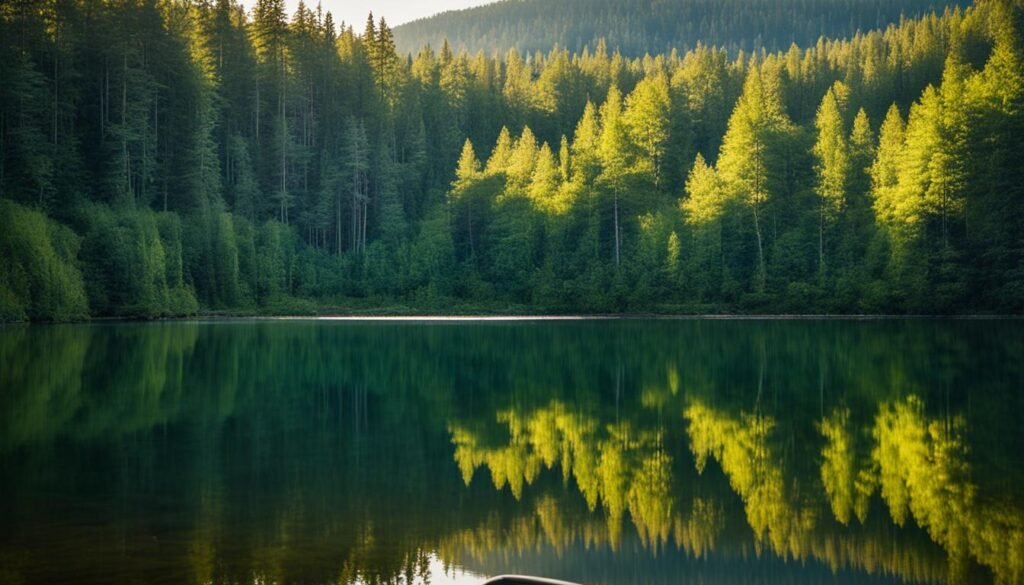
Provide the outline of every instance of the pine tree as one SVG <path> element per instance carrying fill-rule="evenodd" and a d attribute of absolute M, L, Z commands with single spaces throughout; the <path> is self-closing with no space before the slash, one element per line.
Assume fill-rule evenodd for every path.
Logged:
<path fill-rule="evenodd" d="M 549 213 L 558 214 L 566 211 L 559 200 L 559 190 L 561 179 L 558 163 L 549 145 L 545 142 L 537 153 L 535 163 L 528 190 L 529 196 L 535 207 Z"/>
<path fill-rule="evenodd" d="M 265 144 L 264 161 L 268 162 L 266 169 L 276 168 L 276 182 L 267 174 L 263 183 L 267 191 L 274 193 L 279 206 L 278 218 L 283 223 L 287 223 L 291 199 L 288 188 L 288 160 L 290 141 L 288 125 L 287 100 L 288 71 L 287 56 L 288 30 L 284 0 L 258 0 L 254 11 L 253 40 L 258 60 L 260 76 L 255 96 L 256 118 L 256 140 L 260 142 L 261 113 L 261 93 L 276 101 L 274 110 L 263 115 L 269 116 L 273 130 L 269 143 L 261 141 L 261 146 Z"/>
<path fill-rule="evenodd" d="M 688 223 L 699 225 L 707 224 L 718 219 L 724 211 L 726 192 L 714 168 L 707 164 L 702 155 L 698 154 L 686 182 L 686 197 L 681 202 L 681 208 Z"/>
<path fill-rule="evenodd" d="M 354 118 L 350 118 L 347 124 L 345 146 L 346 176 L 349 183 L 350 207 L 350 249 L 357 253 L 362 253 L 366 247 L 369 201 L 370 197 L 369 184 L 369 144 L 364 123 Z"/>
<path fill-rule="evenodd" d="M 954 224 L 961 226 L 966 203 L 966 198 L 968 166 L 972 157 L 968 147 L 969 115 L 965 92 L 967 77 L 971 74 L 970 67 L 963 63 L 953 50 L 947 60 L 940 89 L 941 99 L 941 112 L 938 124 L 941 146 L 931 162 L 933 176 L 931 188 L 925 197 L 926 203 L 941 219 L 941 239 L 944 246 L 949 247 L 951 230 Z"/>
<path fill-rule="evenodd" d="M 654 78 L 646 78 L 640 82 L 626 100 L 626 109 L 623 117 L 633 143 L 637 145 L 640 155 L 638 159 L 638 171 L 652 175 L 655 186 L 661 185 L 663 163 L 669 141 L 670 117 L 671 106 L 667 79 L 662 76 Z"/>
<path fill-rule="evenodd" d="M 601 131 L 598 148 L 598 155 L 602 167 L 600 180 L 613 194 L 614 257 L 616 267 L 621 261 L 620 197 L 626 186 L 629 169 L 632 163 L 631 146 L 622 116 L 622 98 L 617 86 L 613 85 L 610 89 L 606 100 L 601 109 Z"/>
<path fill-rule="evenodd" d="M 870 165 L 874 158 L 876 149 L 875 138 L 868 116 L 864 108 L 860 108 L 855 117 L 849 140 L 850 154 L 851 176 L 849 186 L 849 193 L 856 198 L 866 197 L 870 189 Z"/>
<path fill-rule="evenodd" d="M 457 167 L 456 174 L 456 181 L 454 185 L 455 190 L 457 191 L 475 179 L 481 171 L 480 167 L 480 163 L 475 154 L 475 150 L 471 141 L 467 139 L 464 144 Z"/>
<path fill-rule="evenodd" d="M 572 146 L 572 168 L 574 178 L 586 184 L 592 184 L 600 171 L 600 161 L 598 153 L 600 142 L 600 126 L 597 109 L 593 103 L 588 100 L 582 116 L 574 132 Z"/>
<path fill-rule="evenodd" d="M 875 238 L 875 224 L 871 196 L 871 165 L 875 155 L 875 137 L 865 110 L 861 107 L 855 117 L 848 142 L 850 168 L 843 225 L 838 238 L 837 267 L 842 273 L 838 275 L 839 294 L 837 298 L 847 305 L 857 302 L 863 295 L 867 282 L 866 275 L 869 267 L 866 261 L 870 244 Z"/>
<path fill-rule="evenodd" d="M 510 132 L 507 127 L 503 127 L 500 132 L 494 148 L 489 158 L 485 169 L 488 174 L 503 173 L 507 170 L 510 163 L 513 151 L 513 143 Z"/>
<path fill-rule="evenodd" d="M 899 179 L 900 160 L 905 146 L 905 124 L 897 106 L 893 104 L 889 109 L 880 129 L 877 153 L 870 170 L 874 208 L 879 221 L 886 224 L 893 224 L 900 215 L 897 190 Z"/>
<path fill-rule="evenodd" d="M 941 150 L 941 136 L 939 130 L 941 111 L 941 98 L 934 86 L 929 86 L 919 101 L 911 106 L 907 122 L 905 144 L 900 159 L 894 220 L 909 237 L 916 237 L 924 227 L 928 212 L 925 199 L 926 195 L 932 188 L 933 175 L 931 171 L 932 158 Z"/>
<path fill-rule="evenodd" d="M 825 95 L 817 113 L 815 124 L 818 131 L 818 137 L 813 149 L 817 161 L 815 168 L 817 179 L 816 191 L 819 199 L 818 243 L 819 275 L 824 279 L 826 267 L 826 233 L 844 209 L 850 181 L 851 169 L 850 155 L 844 124 L 844 116 L 836 90 L 832 88 Z"/>
<path fill-rule="evenodd" d="M 538 149 L 536 137 L 529 127 L 525 127 L 519 138 L 517 139 L 509 157 L 505 173 L 507 180 L 507 192 L 517 194 L 525 192 L 533 175 Z"/>
<path fill-rule="evenodd" d="M 451 188 L 449 199 L 449 205 L 465 208 L 467 236 L 470 258 L 476 257 L 476 249 L 473 218 L 473 212 L 475 193 L 475 189 L 481 175 L 480 163 L 476 156 L 473 144 L 467 139 L 464 144 L 459 160 L 456 172 L 456 178 Z"/>
<path fill-rule="evenodd" d="M 562 182 L 568 182 L 571 177 L 572 162 L 568 138 L 563 134 L 560 140 L 559 155 L 558 160 L 560 177 Z"/>
<path fill-rule="evenodd" d="M 792 129 L 783 109 L 777 81 L 764 67 L 753 64 L 750 68 L 741 96 L 729 120 L 717 166 L 718 173 L 729 192 L 745 204 L 752 212 L 757 248 L 757 268 L 755 276 L 755 290 L 765 292 L 767 277 L 764 236 L 765 207 L 779 187 L 780 175 L 785 169 L 780 160 L 780 141 Z"/>
<path fill-rule="evenodd" d="M 391 158 L 391 149 L 386 147 L 377 148 L 378 154 L 374 183 L 379 217 L 377 225 L 380 240 L 389 252 L 395 252 L 405 238 L 407 227 L 406 216 L 398 193 L 400 165 Z M 393 275 L 388 284 L 382 286 L 389 288 L 397 284 L 397 275 Z M 394 263 L 389 263 L 393 269 Z"/>
<path fill-rule="evenodd" d="M 379 53 L 378 36 L 377 25 L 373 14 L 371 10 L 368 14 L 362 35 L 360 38 L 362 48 L 375 82 L 379 79 L 381 57 Z"/>
<path fill-rule="evenodd" d="M 523 59 L 518 51 L 511 49 L 507 54 L 505 62 L 505 80 L 503 90 L 504 100 L 509 112 L 511 122 L 516 126 L 526 125 L 528 113 L 532 106 L 533 97 L 532 86 L 532 73 L 528 64 Z"/>
<path fill-rule="evenodd" d="M 49 206 L 54 195 L 54 167 L 50 152 L 50 146 L 44 132 L 45 78 L 38 72 L 28 56 L 20 51 L 13 59 L 0 65 L 5 81 L 5 96 L 10 100 L 3 112 L 3 133 L 0 139 L 0 171 L 0 195 L 33 203 L 44 209 Z"/>
<path fill-rule="evenodd" d="M 382 99 L 388 107 L 393 108 L 397 103 L 400 84 L 400 71 L 398 54 L 396 52 L 393 32 L 385 20 L 382 16 L 372 41 L 374 45 L 373 53 L 375 60 L 375 81 L 380 90 Z"/>

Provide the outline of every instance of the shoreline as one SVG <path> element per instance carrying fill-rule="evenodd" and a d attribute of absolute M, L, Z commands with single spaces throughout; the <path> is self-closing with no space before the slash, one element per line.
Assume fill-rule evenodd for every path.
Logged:
<path fill-rule="evenodd" d="M 249 313 L 226 314 L 218 312 L 200 313 L 195 315 L 153 318 L 122 316 L 107 316 L 78 321 L 42 321 L 0 322 L 0 327 L 38 325 L 180 323 L 191 322 L 292 321 L 356 322 L 428 323 L 519 322 L 640 321 L 1011 321 L 1024 320 L 1024 315 L 978 314 L 935 315 L 839 314 L 696 314 L 643 312 L 613 313 L 548 313 L 484 312 L 469 313 L 397 312 L 327 312 L 320 314 L 281 313 L 277 314 Z"/>

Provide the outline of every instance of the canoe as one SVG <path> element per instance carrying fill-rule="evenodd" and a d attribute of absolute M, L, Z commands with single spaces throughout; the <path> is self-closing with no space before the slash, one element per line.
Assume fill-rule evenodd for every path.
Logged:
<path fill-rule="evenodd" d="M 537 577 L 518 575 L 500 575 L 485 581 L 483 585 L 579 585 L 571 582 L 552 579 Z"/>

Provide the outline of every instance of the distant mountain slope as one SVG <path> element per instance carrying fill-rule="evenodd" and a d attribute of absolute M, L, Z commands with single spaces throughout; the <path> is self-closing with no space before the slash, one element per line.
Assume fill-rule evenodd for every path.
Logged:
<path fill-rule="evenodd" d="M 847 37 L 857 32 L 880 28 L 899 20 L 901 15 L 912 17 L 932 11 L 942 12 L 947 5 L 968 5 L 960 0 L 573 0 L 502 0 L 492 4 L 464 10 L 448 12 L 402 25 L 394 30 L 400 51 L 413 53 L 426 43 L 438 48 L 446 37 L 454 49 L 502 51 L 515 47 L 522 51 L 546 51 L 556 44 L 574 51 L 596 46 L 599 39 L 605 39 L 609 50 L 619 49 L 625 55 L 638 56 L 691 48 L 698 43 L 748 50 L 755 48 L 784 49 L 794 42 L 803 46 L 813 44 L 820 36 Z"/>

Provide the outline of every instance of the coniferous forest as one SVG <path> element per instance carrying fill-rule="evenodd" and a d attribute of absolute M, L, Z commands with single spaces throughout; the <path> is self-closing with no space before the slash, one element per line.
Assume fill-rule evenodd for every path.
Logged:
<path fill-rule="evenodd" d="M 970 5 L 962 0 L 501 0 L 479 6 L 446 12 L 395 27 L 395 38 L 399 50 L 414 53 L 425 44 L 437 46 L 447 40 L 455 50 L 505 51 L 513 47 L 525 53 L 547 52 L 556 46 L 577 52 L 603 43 L 627 56 L 688 51 L 700 44 L 736 50 L 786 50 L 793 42 L 802 47 L 812 45 L 821 37 L 846 38 L 862 31 L 881 29 L 904 18 L 914 18 L 949 7 Z"/>
<path fill-rule="evenodd" d="M 688 51 L 633 57 L 604 41 L 580 49 L 471 54 L 444 44 L 400 53 L 386 20 L 373 18 L 355 28 L 305 4 L 289 16 L 283 0 L 259 0 L 249 12 L 230 0 L 19 0 L 0 3 L 0 320 L 74 320 L 91 316 L 161 317 L 210 312 L 271 312 L 448 310 L 716 313 L 1018 313 L 1024 310 L 1024 2 L 992 0 L 900 20 L 881 29 L 775 49 L 746 50 L 721 35 Z"/>

